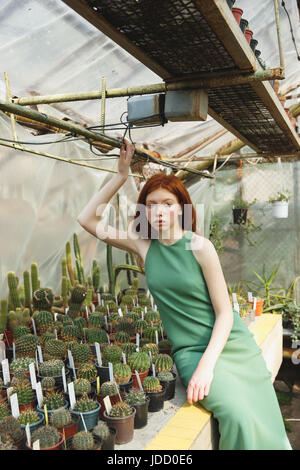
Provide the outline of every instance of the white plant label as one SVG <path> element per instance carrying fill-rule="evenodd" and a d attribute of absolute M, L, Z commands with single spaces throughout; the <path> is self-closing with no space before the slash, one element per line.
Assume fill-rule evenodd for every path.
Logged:
<path fill-rule="evenodd" d="M 118 308 L 118 312 L 120 317 L 123 317 L 123 313 L 121 309 L 122 308 Z"/>
<path fill-rule="evenodd" d="M 149 353 L 151 364 L 153 363 L 152 356 L 152 354 L 150 350 Z"/>
<path fill-rule="evenodd" d="M 36 390 L 36 395 L 38 403 L 39 408 L 41 409 L 43 405 L 43 397 L 41 385 L 41 382 L 37 382 L 36 385 L 35 392 Z"/>
<path fill-rule="evenodd" d="M 102 361 L 100 349 L 100 344 L 97 342 L 94 343 L 95 347 L 96 353 L 98 365 L 101 367 L 102 365 Z"/>
<path fill-rule="evenodd" d="M 5 359 L 1 362 L 2 366 L 3 381 L 5 385 L 10 382 L 10 375 L 8 359 Z"/>
<path fill-rule="evenodd" d="M 19 407 L 17 393 L 13 393 L 10 397 L 10 402 L 12 414 L 13 417 L 17 419 L 20 414 L 19 409 Z"/>
<path fill-rule="evenodd" d="M 113 381 L 114 381 L 113 369 L 113 365 L 110 361 L 108 364 L 109 370 L 109 374 L 111 383 Z"/>
<path fill-rule="evenodd" d="M 36 330 L 36 326 L 35 323 L 34 318 L 31 318 L 33 329 L 35 336 L 37 334 Z"/>
<path fill-rule="evenodd" d="M 154 309 L 153 307 L 154 311 L 157 311 L 157 305 L 154 305 Z"/>
<path fill-rule="evenodd" d="M 144 306 L 144 312 L 147 313 L 147 306 Z"/>
<path fill-rule="evenodd" d="M 92 302 L 91 307 L 92 313 L 96 312 L 95 311 L 95 306 Z"/>
<path fill-rule="evenodd" d="M 27 440 L 29 446 L 31 447 L 31 436 L 29 423 L 27 423 L 25 427 L 26 436 Z"/>
<path fill-rule="evenodd" d="M 54 331 L 56 340 L 58 340 L 57 332 L 56 328 Z"/>
<path fill-rule="evenodd" d="M 74 362 L 72 354 L 70 350 L 68 348 L 68 354 L 69 364 L 72 369 L 74 369 Z"/>
<path fill-rule="evenodd" d="M 36 441 L 34 441 L 32 448 L 34 450 L 40 450 L 40 442 L 38 438 Z"/>
<path fill-rule="evenodd" d="M 150 296 L 151 304 L 152 310 L 153 308 L 154 302 L 153 297 L 152 295 Z"/>
<path fill-rule="evenodd" d="M 87 432 L 87 429 L 85 421 L 82 413 L 80 413 L 80 415 L 82 422 L 84 426 L 85 432 Z"/>
<path fill-rule="evenodd" d="M 6 347 L 4 342 L 2 341 L 0 341 L 0 360 L 1 362 L 6 359 Z"/>
<path fill-rule="evenodd" d="M 248 292 L 248 301 L 251 302 L 253 301 L 252 292 Z"/>
<path fill-rule="evenodd" d="M 232 293 L 232 299 L 233 303 L 237 303 L 237 300 L 236 293 Z"/>
<path fill-rule="evenodd" d="M 101 303 L 101 297 L 99 292 L 97 295 L 98 301 L 98 305 L 102 304 Z"/>
<path fill-rule="evenodd" d="M 138 384 L 141 391 L 143 391 L 143 389 L 142 384 L 138 373 L 135 369 L 135 372 Z"/>
<path fill-rule="evenodd" d="M 69 382 L 71 383 L 68 383 L 68 392 L 70 400 L 70 405 L 71 409 L 73 409 L 75 405 L 76 401 L 75 393 L 74 390 L 74 386 L 73 382 Z"/>
<path fill-rule="evenodd" d="M 156 339 L 156 344 L 158 347 L 158 332 L 156 329 L 155 333 Z"/>
<path fill-rule="evenodd" d="M 88 320 L 89 317 L 88 307 L 87 306 L 85 307 L 86 311 L 86 316 Z"/>
<path fill-rule="evenodd" d="M 107 334 L 108 344 L 111 344 L 108 332 Z"/>
<path fill-rule="evenodd" d="M 30 379 L 31 381 L 32 389 L 35 389 L 36 387 L 37 382 L 36 378 L 35 367 L 35 362 L 34 364 L 33 362 L 29 364 Z"/>
<path fill-rule="evenodd" d="M 155 370 L 155 366 L 152 362 L 152 369 L 153 375 L 155 378 L 156 375 Z"/>
<path fill-rule="evenodd" d="M 44 362 L 43 361 L 43 357 L 41 347 L 39 344 L 37 347 L 37 349 L 40 363 Z"/>
<path fill-rule="evenodd" d="M 58 313 L 56 312 L 54 312 L 54 321 L 56 322 L 57 321 L 57 317 Z"/>
<path fill-rule="evenodd" d="M 147 291 L 147 296 L 149 299 L 150 293 L 149 288 Z"/>
<path fill-rule="evenodd" d="M 13 359 L 14 361 L 16 357 L 15 348 L 15 344 L 13 341 L 12 345 L 13 355 Z"/>
<path fill-rule="evenodd" d="M 104 319 L 106 328 L 108 328 L 107 317 L 107 315 L 104 315 Z"/>
<path fill-rule="evenodd" d="M 13 387 L 9 387 L 8 389 L 7 387 L 7 396 L 9 400 L 11 395 L 12 395 L 14 388 Z"/>
<path fill-rule="evenodd" d="M 257 299 L 255 296 L 253 299 L 254 304 L 253 302 L 253 309 L 255 312 L 256 309 Z"/>
<path fill-rule="evenodd" d="M 163 330 L 162 326 L 160 326 L 161 335 L 162 341 L 164 339 Z"/>
<path fill-rule="evenodd" d="M 139 333 L 136 333 L 136 345 L 139 349 Z"/>
<path fill-rule="evenodd" d="M 123 363 L 126 364 L 126 357 L 124 352 L 122 352 Z"/>
<path fill-rule="evenodd" d="M 239 304 L 235 302 L 234 302 L 233 307 L 239 314 Z"/>
<path fill-rule="evenodd" d="M 68 314 L 69 308 L 70 307 L 66 307 L 65 310 L 65 314 Z"/>
<path fill-rule="evenodd" d="M 141 315 L 142 320 L 144 320 L 144 312 L 142 310 Z"/>
<path fill-rule="evenodd" d="M 111 397 L 107 396 L 106 397 L 105 396 L 103 400 L 105 407 L 106 413 L 109 415 L 110 412 L 112 407 L 111 403 L 110 398 Z"/>
<path fill-rule="evenodd" d="M 65 370 L 65 366 L 63 366 L 62 369 L 62 374 L 63 384 L 64 392 L 67 393 L 67 386 L 66 377 Z"/>

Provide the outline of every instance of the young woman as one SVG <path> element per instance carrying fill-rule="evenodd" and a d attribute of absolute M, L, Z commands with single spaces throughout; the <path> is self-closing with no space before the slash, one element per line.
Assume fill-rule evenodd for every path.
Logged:
<path fill-rule="evenodd" d="M 190 404 L 198 401 L 218 419 L 220 436 L 219 450 L 291 450 L 278 402 L 268 369 L 253 335 L 232 307 L 219 259 L 213 244 L 198 232 L 196 226 L 196 213 L 187 190 L 175 175 L 155 175 L 148 179 L 141 191 L 137 203 L 138 209 L 126 232 L 114 228 L 101 221 L 101 216 L 109 201 L 127 179 L 131 160 L 134 153 L 134 146 L 125 140 L 125 144 L 121 149 L 117 174 L 94 196 L 80 214 L 77 220 L 87 231 L 108 244 L 134 253 L 138 258 L 140 264 L 144 264 L 147 284 L 158 308 L 168 337 L 172 343 L 172 354 L 181 380 L 187 390 L 187 399 Z"/>

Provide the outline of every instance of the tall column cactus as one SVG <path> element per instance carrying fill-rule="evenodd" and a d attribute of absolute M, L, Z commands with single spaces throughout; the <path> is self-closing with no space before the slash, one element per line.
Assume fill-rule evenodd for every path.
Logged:
<path fill-rule="evenodd" d="M 9 271 L 7 274 L 8 285 L 11 298 L 11 300 L 14 310 L 15 308 L 19 308 L 21 307 L 21 303 L 19 298 L 18 289 L 18 282 L 17 277 L 13 271 Z"/>
<path fill-rule="evenodd" d="M 96 262 L 98 261 L 94 259 L 93 261 L 92 272 L 92 281 L 95 293 L 98 291 L 100 283 L 100 265 Z"/>
<path fill-rule="evenodd" d="M 61 281 L 61 295 L 63 299 L 63 307 L 66 308 L 68 307 L 68 280 L 66 276 L 64 275 L 63 274 Z"/>
<path fill-rule="evenodd" d="M 72 286 L 74 286 L 74 283 L 75 279 L 73 270 L 72 266 L 71 253 L 71 247 L 70 242 L 67 242 L 66 245 L 66 260 L 67 268 L 69 276 Z"/>
<path fill-rule="evenodd" d="M 38 267 L 37 263 L 33 262 L 32 264 L 31 262 L 31 280 L 32 292 L 32 296 L 33 298 L 33 293 L 39 288 L 38 273 Z"/>
<path fill-rule="evenodd" d="M 78 279 L 80 284 L 85 285 L 86 282 L 85 277 L 83 264 L 82 259 L 81 252 L 78 240 L 78 237 L 76 233 L 74 233 L 73 236 L 74 251 L 76 260 L 77 271 L 78 275 Z"/>
<path fill-rule="evenodd" d="M 30 275 L 28 270 L 25 270 L 23 273 L 24 292 L 25 294 L 25 307 L 30 309 L 31 307 L 31 292 L 30 279 Z"/>
<path fill-rule="evenodd" d="M 6 329 L 7 325 L 8 311 L 8 303 L 7 299 L 1 299 L 1 306 L 0 325 L 0 333 L 2 334 Z"/>

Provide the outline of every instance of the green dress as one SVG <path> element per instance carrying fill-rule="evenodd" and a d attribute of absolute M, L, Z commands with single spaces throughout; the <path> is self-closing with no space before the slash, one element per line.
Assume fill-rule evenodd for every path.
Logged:
<path fill-rule="evenodd" d="M 281 412 L 271 378 L 264 359 L 254 337 L 237 312 L 233 308 L 234 320 L 231 332 L 214 368 L 214 376 L 209 393 L 200 403 L 205 408 L 212 413 L 218 422 L 220 435 L 219 450 L 292 450 L 291 446 L 287 437 Z M 168 246 L 163 244 L 156 239 L 152 239 L 145 259 L 145 270 L 147 285 L 157 305 L 166 333 L 172 344 L 172 353 L 179 376 L 186 388 L 209 342 L 215 320 L 215 316 L 209 293 L 201 267 L 189 245 L 193 232 L 187 230 L 181 239 Z"/>

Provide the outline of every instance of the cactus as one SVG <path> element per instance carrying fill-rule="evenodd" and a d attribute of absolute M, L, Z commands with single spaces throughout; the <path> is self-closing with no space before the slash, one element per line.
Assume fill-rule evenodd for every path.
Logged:
<path fill-rule="evenodd" d="M 91 384 L 89 380 L 84 378 L 79 378 L 75 380 L 74 379 L 73 385 L 74 383 L 74 389 L 75 395 L 82 395 L 85 393 L 89 394 L 91 391 Z"/>
<path fill-rule="evenodd" d="M 88 327 L 91 328 L 101 328 L 104 323 L 104 315 L 98 312 L 96 313 L 97 312 L 90 314 L 88 321 Z"/>
<path fill-rule="evenodd" d="M 100 282 L 100 265 L 96 263 L 98 262 L 95 260 L 93 260 L 92 278 L 93 288 L 94 288 L 94 292 L 97 292 L 99 288 Z"/>
<path fill-rule="evenodd" d="M 149 355 L 145 352 L 139 351 L 141 352 L 136 352 L 130 355 L 128 361 L 129 366 L 130 366 L 133 373 L 134 373 L 136 369 L 137 372 L 144 372 L 150 368 L 151 361 Z"/>
<path fill-rule="evenodd" d="M 45 332 L 48 328 L 54 324 L 54 319 L 52 313 L 49 311 L 40 310 L 36 318 L 36 323 L 38 328 L 41 333 Z"/>
<path fill-rule="evenodd" d="M 50 418 L 50 424 L 56 428 L 61 428 L 68 425 L 72 423 L 72 416 L 69 410 L 64 408 L 60 409 L 58 409 L 51 413 Z"/>
<path fill-rule="evenodd" d="M 37 440 L 39 440 L 40 449 L 53 447 L 58 444 L 58 443 L 61 439 L 61 435 L 60 434 L 54 426 L 45 425 L 40 427 L 33 432 L 32 437 L 32 443 L 33 443 Z"/>
<path fill-rule="evenodd" d="M 85 334 L 86 340 L 88 344 L 93 344 L 96 342 L 98 342 L 100 344 L 104 343 L 108 343 L 108 339 L 107 334 L 104 330 L 100 329 L 86 329 Z"/>
<path fill-rule="evenodd" d="M 7 274 L 7 278 L 10 296 L 11 296 L 11 301 L 14 309 L 19 308 L 22 306 L 19 298 L 17 282 L 17 278 L 14 272 L 10 270 Z"/>
<path fill-rule="evenodd" d="M 53 291 L 49 288 L 39 288 L 33 292 L 32 301 L 34 310 L 45 311 L 51 312 L 51 308 L 53 304 L 54 296 Z"/>
<path fill-rule="evenodd" d="M 44 360 L 58 359 L 62 359 L 65 357 L 66 349 L 66 343 L 60 340 L 52 339 L 50 339 L 50 340 L 46 342 L 44 349 Z"/>
<path fill-rule="evenodd" d="M 14 338 L 15 340 L 22 336 L 26 334 L 31 334 L 31 331 L 29 327 L 21 325 L 17 325 L 14 329 Z"/>
<path fill-rule="evenodd" d="M 29 371 L 29 365 L 32 363 L 36 364 L 35 363 L 35 359 L 33 358 L 26 357 L 22 357 L 16 359 L 11 362 L 10 367 L 11 372 L 14 373 L 18 370 L 27 371 Z"/>
<path fill-rule="evenodd" d="M 62 367 L 64 367 L 64 363 L 62 360 L 56 359 L 52 359 L 54 360 L 49 360 L 44 362 L 40 364 L 39 369 L 40 376 L 45 377 L 52 377 L 61 376 L 62 374 Z"/>
<path fill-rule="evenodd" d="M 24 308 L 21 323 L 23 324 L 21 325 L 27 326 L 31 325 L 31 321 L 30 310 L 29 308 Z"/>
<path fill-rule="evenodd" d="M 75 252 L 76 263 L 78 275 L 78 279 L 80 283 L 81 284 L 85 284 L 85 279 L 84 270 L 81 253 L 80 246 L 78 241 L 78 237 L 76 233 L 74 233 L 73 236 L 74 254 Z"/>
<path fill-rule="evenodd" d="M 30 279 L 30 275 L 28 270 L 25 270 L 23 273 L 24 294 L 25 296 L 24 305 L 25 307 L 30 309 L 31 307 L 31 294 Z"/>
<path fill-rule="evenodd" d="M 107 308 L 103 306 L 102 306 L 99 305 L 95 307 L 95 312 L 93 313 L 102 313 L 103 315 L 103 316 L 107 314 Z"/>
<path fill-rule="evenodd" d="M 87 291 L 86 293 L 86 288 L 82 285 L 81 284 L 77 284 L 73 289 L 71 295 L 71 297 L 69 303 L 69 307 L 68 314 L 73 320 L 77 317 L 81 310 L 82 304 L 84 301 L 86 297 Z"/>
<path fill-rule="evenodd" d="M 128 343 L 130 340 L 130 336 L 127 332 L 120 330 L 115 335 L 115 341 L 119 343 Z"/>
<path fill-rule="evenodd" d="M 137 291 L 138 291 L 139 285 L 139 279 L 138 277 L 134 277 L 132 283 L 132 288 L 136 290 Z"/>
<path fill-rule="evenodd" d="M 122 352 L 121 348 L 115 345 L 107 345 L 103 351 L 103 360 L 104 366 L 108 366 L 109 361 L 113 364 L 117 362 L 120 362 L 122 358 Z"/>
<path fill-rule="evenodd" d="M 158 328 L 149 326 L 145 329 L 144 333 L 144 337 L 150 341 L 148 342 L 155 343 L 156 343 L 156 330 L 158 333 L 158 338 L 159 336 L 159 332 Z"/>
<path fill-rule="evenodd" d="M 164 381 L 169 381 L 174 379 L 174 378 L 173 374 L 169 371 L 162 371 L 157 374 L 158 379 Z"/>
<path fill-rule="evenodd" d="M 84 308 L 85 306 L 89 307 L 92 304 L 93 290 L 92 288 L 88 288 L 87 291 L 86 297 L 83 303 Z"/>
<path fill-rule="evenodd" d="M 133 353 L 136 352 L 136 344 L 129 342 L 131 343 L 123 343 L 120 345 L 121 351 L 125 353 L 126 360 L 128 361 L 129 356 Z"/>
<path fill-rule="evenodd" d="M 61 294 L 63 301 L 63 306 L 65 309 L 68 305 L 68 280 L 66 276 L 64 275 L 63 274 L 61 281 Z"/>
<path fill-rule="evenodd" d="M 166 339 L 159 341 L 158 346 L 160 351 L 161 348 L 162 350 L 165 349 L 170 349 L 172 348 L 172 344 L 170 340 L 169 339 Z"/>
<path fill-rule="evenodd" d="M 86 363 L 91 360 L 92 354 L 92 353 L 91 349 L 88 344 L 82 343 L 75 343 L 71 348 L 72 355 L 74 360 L 74 364 L 76 368 L 77 367 L 82 364 Z"/>
<path fill-rule="evenodd" d="M 125 399 L 126 403 L 127 403 L 130 405 L 132 405 L 140 403 L 144 403 L 146 399 L 146 394 L 145 392 L 135 388 L 131 388 L 133 389 L 130 389 L 129 393 L 126 394 Z"/>
<path fill-rule="evenodd" d="M 25 301 L 25 292 L 23 284 L 22 286 L 21 284 L 18 288 L 18 294 L 20 301 L 22 307 L 24 307 Z"/>
<path fill-rule="evenodd" d="M 18 420 L 12 416 L 6 416 L 0 422 L 0 434 L 8 434 L 11 439 L 15 442 L 19 440 L 23 437 L 23 431 L 20 424 Z"/>
<path fill-rule="evenodd" d="M 16 357 L 35 357 L 35 353 L 37 346 L 39 343 L 39 338 L 36 336 L 32 334 L 27 334 L 22 336 L 15 341 L 15 345 Z"/>
<path fill-rule="evenodd" d="M 127 417 L 133 414 L 133 409 L 130 405 L 123 401 L 124 402 L 117 402 L 116 404 L 112 405 L 112 407 L 109 414 L 110 417 L 120 418 L 123 417 Z"/>
<path fill-rule="evenodd" d="M 33 262 L 32 264 L 31 262 L 31 278 L 32 294 L 32 298 L 35 291 L 38 290 L 38 267 L 37 263 Z"/>
<path fill-rule="evenodd" d="M 70 242 L 67 242 L 66 245 L 66 260 L 67 268 L 71 284 L 73 287 L 75 284 L 75 278 L 72 266 L 71 253 L 71 247 Z"/>
<path fill-rule="evenodd" d="M 92 433 L 88 431 L 81 431 L 73 435 L 72 440 L 72 448 L 75 450 L 92 450 L 94 447 L 95 441 L 94 443 L 94 438 Z"/>
<path fill-rule="evenodd" d="M 76 402 L 74 406 L 73 410 L 77 412 L 89 412 L 93 410 L 97 409 L 99 404 L 94 400 L 89 398 L 87 394 L 83 394 L 82 398 L 77 401 Z"/>
<path fill-rule="evenodd" d="M 7 327 L 8 313 L 8 303 L 7 299 L 3 298 L 5 299 L 1 299 L 1 305 L 0 324 L 0 334 L 4 332 L 4 329 L 5 331 Z"/>
<path fill-rule="evenodd" d="M 30 410 L 25 410 L 21 412 L 17 419 L 20 424 L 21 425 L 26 426 L 26 424 L 33 424 L 39 421 L 40 419 L 40 417 L 37 411 L 29 409 Z"/>
<path fill-rule="evenodd" d="M 78 337 L 80 336 L 80 332 L 77 326 L 67 324 L 69 325 L 66 325 L 62 328 L 61 333 L 62 340 L 66 342 L 73 341 L 77 341 Z"/>
<path fill-rule="evenodd" d="M 91 382 L 95 381 L 97 377 L 98 373 L 97 372 L 97 368 L 92 364 L 84 363 L 83 365 L 82 363 L 78 369 L 77 374 L 78 378 L 83 378 L 88 380 Z"/>
<path fill-rule="evenodd" d="M 55 381 L 54 377 L 43 377 L 42 381 L 41 379 L 41 384 L 42 390 L 47 391 L 49 391 L 54 390 L 56 382 Z"/>
<path fill-rule="evenodd" d="M 138 306 L 134 306 L 131 310 L 131 312 L 134 312 L 138 314 L 141 319 L 141 317 L 142 313 L 144 312 L 144 308 Z"/>
<path fill-rule="evenodd" d="M 13 387 L 13 392 L 11 393 L 17 393 L 18 401 L 19 405 L 24 405 L 30 403 L 32 403 L 35 399 L 35 394 L 31 387 L 30 383 L 27 380 L 19 379 L 15 385 Z"/>
<path fill-rule="evenodd" d="M 151 300 L 149 296 L 149 298 L 145 295 L 141 295 L 143 296 L 138 297 L 139 305 L 142 307 L 146 307 L 144 306 L 151 307 Z"/>
<path fill-rule="evenodd" d="M 131 273 L 129 269 L 126 270 L 127 277 L 127 281 L 130 286 L 132 281 L 131 278 Z M 127 251 L 125 254 L 126 264 L 129 265 L 130 265 L 129 253 Z"/>
<path fill-rule="evenodd" d="M 134 322 L 135 322 L 140 319 L 139 316 L 140 315 L 136 312 L 133 312 L 131 311 L 125 314 L 125 319 L 129 320 L 134 326 Z"/>
<path fill-rule="evenodd" d="M 131 369 L 127 364 L 119 363 L 115 363 L 113 366 L 113 372 L 115 379 L 118 384 L 128 383 L 130 381 L 131 375 Z"/>
<path fill-rule="evenodd" d="M 93 428 L 92 433 L 96 438 L 100 438 L 103 441 L 107 439 L 110 435 L 110 431 L 108 426 L 105 422 L 101 422 L 101 421 Z"/>
<path fill-rule="evenodd" d="M 160 384 L 158 377 L 152 376 L 147 376 L 143 381 L 143 390 L 144 388 L 145 392 L 150 393 L 157 392 L 162 390 L 162 386 Z"/>
<path fill-rule="evenodd" d="M 8 406 L 7 402 L 0 402 L 0 421 L 2 421 L 6 416 L 10 416 L 11 414 L 10 408 Z"/>
<path fill-rule="evenodd" d="M 116 326 L 116 331 L 125 331 L 130 337 L 133 333 L 133 324 L 131 320 L 124 317 L 120 317 L 118 322 Z"/>
<path fill-rule="evenodd" d="M 129 295 L 123 295 L 121 298 L 121 305 L 123 305 L 129 307 L 133 307 L 134 305 L 133 298 Z"/>
<path fill-rule="evenodd" d="M 52 390 L 47 392 L 46 391 L 46 396 L 43 397 L 43 405 L 46 405 L 48 410 L 56 410 L 63 407 L 65 404 L 65 400 L 63 394 L 60 392 L 56 392 Z"/>
<path fill-rule="evenodd" d="M 134 300 L 137 294 L 137 290 L 133 288 L 129 288 L 125 290 L 125 295 L 128 295 L 131 296 Z M 127 264 L 129 264 L 128 262 Z"/>
<path fill-rule="evenodd" d="M 159 319 L 160 321 L 160 316 L 159 312 L 151 309 L 148 309 L 144 316 L 144 318 L 147 322 L 149 325 L 152 321 L 152 323 L 158 323 Z"/>
<path fill-rule="evenodd" d="M 101 299 L 105 302 L 109 300 L 114 300 L 114 298 L 113 294 L 110 293 L 112 292 L 105 292 L 101 294 Z"/>
<path fill-rule="evenodd" d="M 173 365 L 173 359 L 167 354 L 159 354 L 156 358 L 154 363 L 155 367 L 156 372 L 169 371 L 172 369 Z"/>
<path fill-rule="evenodd" d="M 142 350 L 143 352 L 147 352 L 149 355 L 149 350 L 151 353 L 153 363 L 154 362 L 159 353 L 159 350 L 156 344 L 154 343 L 147 343 L 142 346 Z"/>
<path fill-rule="evenodd" d="M 142 330 L 142 334 L 148 326 L 148 324 L 145 320 L 139 319 L 135 321 L 133 325 L 135 333 L 139 333 L 140 334 Z"/>
<path fill-rule="evenodd" d="M 100 394 L 102 397 L 109 396 L 113 396 L 118 395 L 119 391 L 119 387 L 117 383 L 116 382 L 109 381 L 102 383 L 102 384 L 100 388 Z"/>

